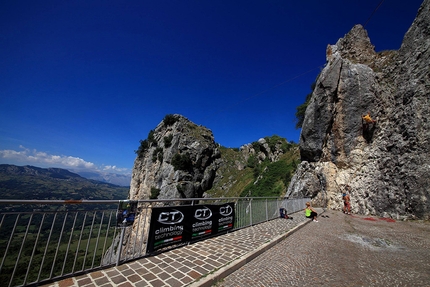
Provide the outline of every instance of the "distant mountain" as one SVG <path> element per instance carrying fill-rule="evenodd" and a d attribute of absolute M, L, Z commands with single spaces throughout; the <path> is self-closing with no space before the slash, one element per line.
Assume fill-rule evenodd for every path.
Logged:
<path fill-rule="evenodd" d="M 85 178 L 77 174 L 64 169 L 56 168 L 43 168 L 31 166 L 19 166 L 4 164 L 0 164 L 0 199 L 36 199 L 40 200 L 71 199 L 103 200 L 114 199 L 127 199 L 129 188 L 95 180 Z"/>
<path fill-rule="evenodd" d="M 89 179 L 100 181 L 117 185 L 122 186 L 130 186 L 131 176 L 132 175 L 116 174 L 112 173 L 94 172 L 89 172 L 73 171 L 75 172 L 81 176 L 86 178 Z"/>

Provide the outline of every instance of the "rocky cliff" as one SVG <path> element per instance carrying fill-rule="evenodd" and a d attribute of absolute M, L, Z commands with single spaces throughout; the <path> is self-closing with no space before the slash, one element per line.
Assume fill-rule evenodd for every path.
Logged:
<path fill-rule="evenodd" d="M 327 47 L 327 63 L 317 79 L 310 103 L 307 108 L 300 138 L 300 153 L 302 161 L 297 170 L 288 189 L 286 196 L 312 196 L 314 203 L 333 209 L 340 209 L 342 205 L 341 193 L 347 184 L 352 187 L 351 195 L 353 212 L 397 218 L 415 217 L 428 219 L 430 215 L 430 141 L 430 0 L 425 0 L 419 10 L 416 18 L 406 34 L 399 50 L 376 53 L 364 28 L 358 25 L 336 43 Z M 369 112 L 376 124 L 363 125 L 362 116 Z"/>
<path fill-rule="evenodd" d="M 141 142 L 134 164 L 132 175 L 129 198 L 134 200 L 154 198 L 162 199 L 173 198 L 197 198 L 202 197 L 204 192 L 212 187 L 219 161 L 220 154 L 211 131 L 204 127 L 196 125 L 181 115 L 168 115 L 163 120 L 154 130 L 150 132 L 147 139 Z"/>
<path fill-rule="evenodd" d="M 294 144 L 288 143 L 286 139 L 276 136 L 262 138 L 255 142 L 241 146 L 240 149 L 230 149 L 222 147 L 215 143 L 212 132 L 205 127 L 196 125 L 181 115 L 167 115 L 163 120 L 154 130 L 150 132 L 147 139 L 141 142 L 134 165 L 133 170 L 129 198 L 134 200 L 143 199 L 197 198 L 212 196 L 218 197 L 229 196 L 239 196 L 243 189 L 243 185 L 238 177 L 247 177 L 244 170 L 251 165 L 258 165 L 264 162 L 276 162 L 287 152 L 293 148 Z M 240 185 L 242 187 L 239 191 L 236 185 Z M 248 173 L 253 174 L 252 167 Z"/>

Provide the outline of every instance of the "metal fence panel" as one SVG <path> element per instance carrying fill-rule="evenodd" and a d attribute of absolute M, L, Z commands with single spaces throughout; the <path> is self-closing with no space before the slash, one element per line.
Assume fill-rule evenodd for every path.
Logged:
<path fill-rule="evenodd" d="M 93 201 L 84 201 L 0 200 L 0 246 L 4 247 L 0 249 L 0 282 L 5 286 L 18 286 L 35 285 L 39 283 L 74 275 L 81 274 L 98 268 L 118 265 L 124 262 L 147 256 L 146 245 L 148 241 L 149 225 L 152 207 L 159 206 L 172 206 L 181 204 L 221 204 L 229 202 L 235 202 L 235 230 L 261 223 L 279 217 L 279 208 L 286 208 L 289 214 L 303 209 L 308 199 L 248 198 L 200 198 L 198 199 L 144 200 L 138 202 L 138 213 L 133 226 L 127 226 L 118 227 L 116 206 L 120 202 L 111 200 Z"/>

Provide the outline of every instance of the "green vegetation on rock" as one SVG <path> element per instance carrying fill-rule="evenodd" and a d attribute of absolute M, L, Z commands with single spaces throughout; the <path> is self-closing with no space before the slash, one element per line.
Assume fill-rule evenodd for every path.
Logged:
<path fill-rule="evenodd" d="M 217 172 L 217 177 L 211 190 L 205 192 L 212 197 L 228 197 L 251 196 L 256 197 L 277 196 L 281 196 L 286 192 L 292 176 L 300 160 L 298 145 L 278 136 L 265 137 L 266 142 L 272 152 L 280 148 L 284 153 L 277 161 L 271 162 L 267 159 L 260 163 L 257 156 L 253 154 L 246 159 L 242 151 L 236 148 L 232 148 L 220 147 L 221 157 L 223 162 Z M 257 152 L 265 150 L 258 141 L 251 143 L 253 149 Z"/>

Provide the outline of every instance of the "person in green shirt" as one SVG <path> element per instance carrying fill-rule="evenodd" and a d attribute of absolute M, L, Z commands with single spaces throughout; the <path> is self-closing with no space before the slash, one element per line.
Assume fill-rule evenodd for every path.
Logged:
<path fill-rule="evenodd" d="M 318 222 L 317 217 L 318 214 L 317 213 L 311 206 L 311 204 L 310 202 L 306 202 L 305 215 L 308 218 L 312 218 L 314 222 Z"/>

